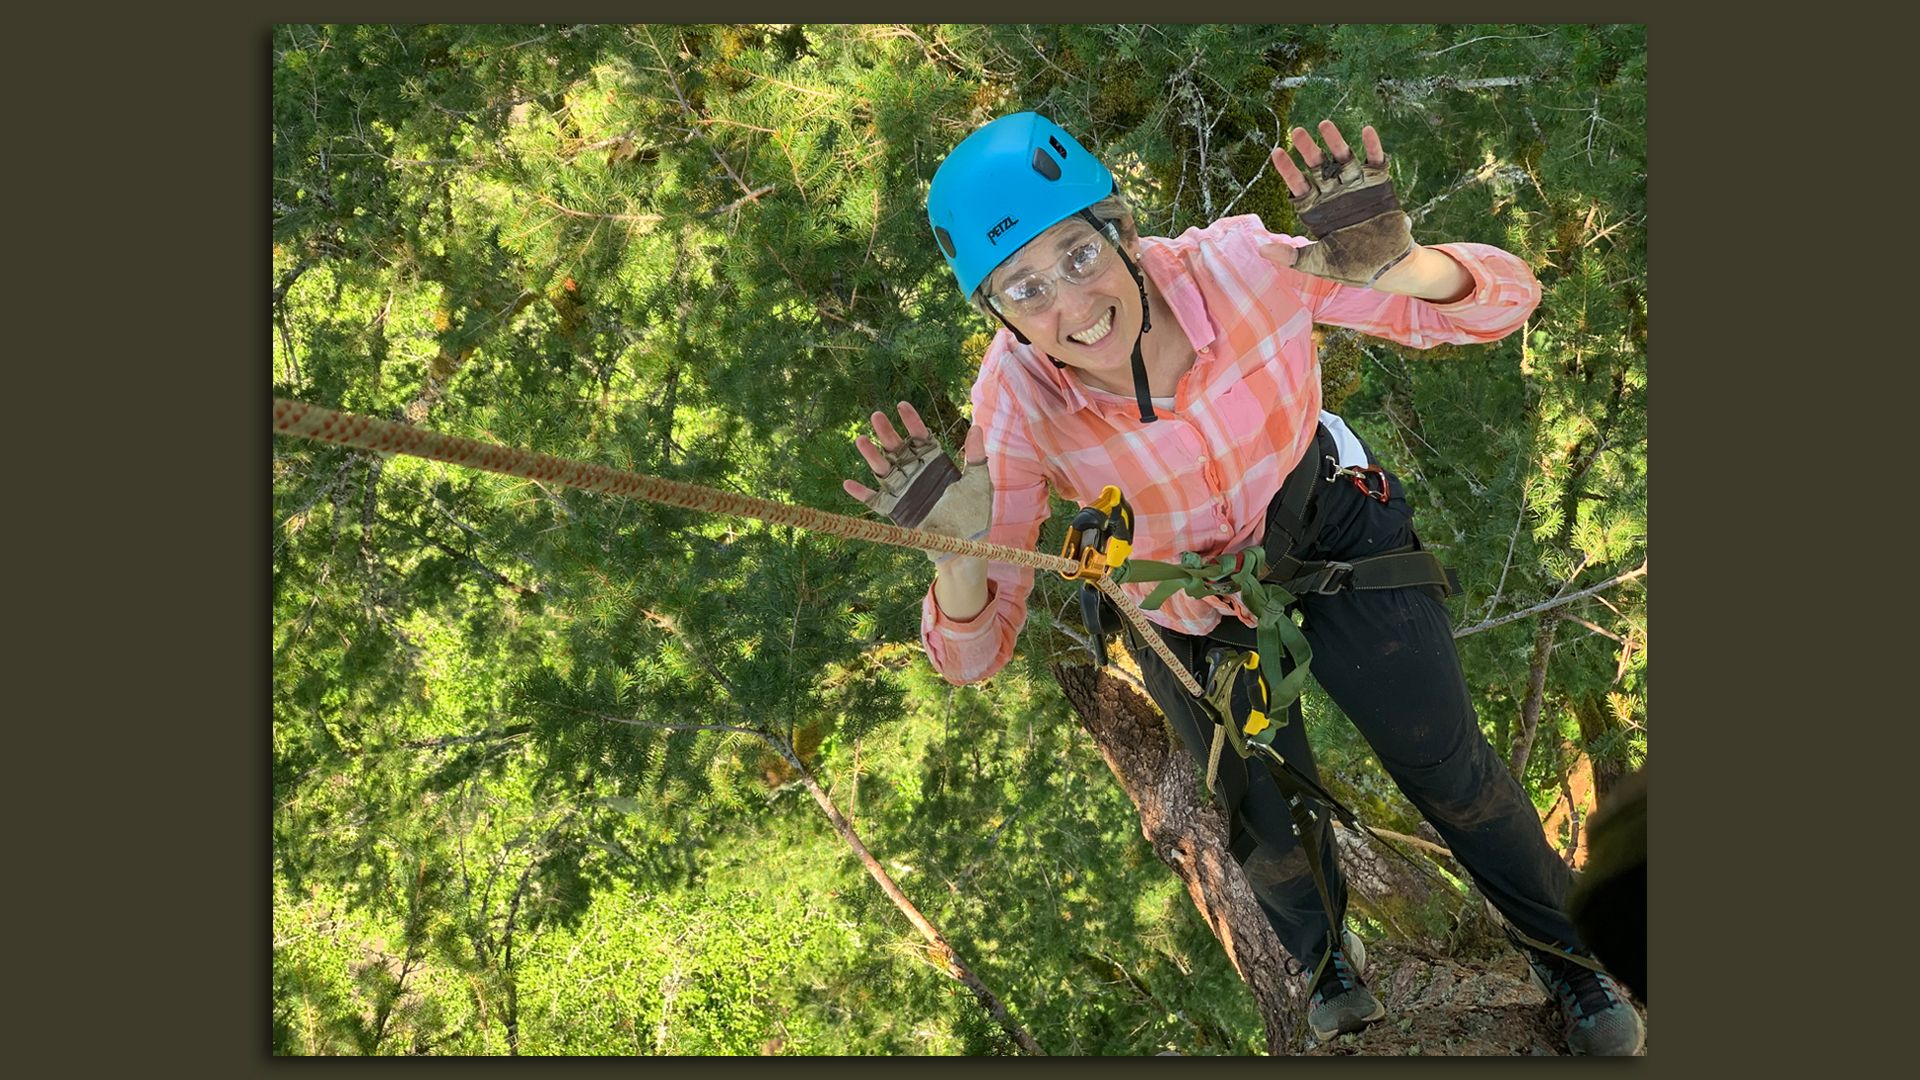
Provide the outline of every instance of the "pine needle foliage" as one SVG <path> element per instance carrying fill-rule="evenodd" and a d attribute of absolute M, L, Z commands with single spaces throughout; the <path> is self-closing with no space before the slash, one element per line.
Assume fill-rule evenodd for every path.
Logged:
<path fill-rule="evenodd" d="M 1546 293 L 1526 331 L 1490 347 L 1417 352 L 1335 331 L 1323 343 L 1328 399 L 1407 482 L 1426 537 L 1467 583 L 1455 617 L 1464 629 L 1629 572 L 1646 561 L 1645 38 L 1640 26 L 281 25 L 272 32 L 272 382 L 276 394 L 624 469 L 843 512 L 866 414 L 906 398 L 957 445 L 986 328 L 958 295 L 926 231 L 922 200 L 940 156 L 978 123 L 1020 107 L 1045 110 L 1113 163 L 1147 233 L 1169 235 L 1231 212 L 1297 228 L 1267 153 L 1295 123 L 1379 127 L 1420 240 L 1497 243 L 1530 261 Z M 1055 1053 L 1250 1052 L 1260 1041 L 1245 994 L 1071 718 L 1045 665 L 1076 648 L 1053 625 L 1077 620 L 1067 583 L 1042 578 L 1016 662 L 985 687 L 953 689 L 927 671 L 916 638 L 927 564 L 918 554 L 335 447 L 276 439 L 272 465 L 274 1051 L 281 1054 L 1002 1053 L 1006 1038 L 940 973 L 796 785 L 783 745 L 815 771 L 898 878 Z M 1645 759 L 1648 721 L 1646 578 L 1561 608 L 1537 745 L 1560 739 L 1590 757 L 1602 782 Z M 1513 742 L 1537 616 L 1460 638 L 1469 682 L 1498 749 Z M 1314 727 L 1365 802 L 1405 812 L 1343 724 L 1319 701 Z M 1545 803 L 1569 758 L 1535 753 L 1525 781 Z M 1041 541 L 1058 545 L 1064 504 Z"/>

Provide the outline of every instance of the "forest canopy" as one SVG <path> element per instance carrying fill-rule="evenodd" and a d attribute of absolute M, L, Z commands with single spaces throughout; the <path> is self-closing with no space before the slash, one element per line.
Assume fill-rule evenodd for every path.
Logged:
<path fill-rule="evenodd" d="M 988 118 L 1041 110 L 1111 164 L 1149 236 L 1250 212 L 1280 233 L 1302 231 L 1267 155 L 1294 125 L 1376 126 L 1419 241 L 1494 243 L 1529 262 L 1544 298 L 1524 330 L 1492 345 L 1415 351 L 1330 327 L 1321 339 L 1326 401 L 1405 478 L 1423 535 L 1465 585 L 1448 606 L 1483 727 L 1538 806 L 1550 841 L 1578 863 L 1584 814 L 1647 754 L 1645 28 L 1625 25 L 790 25 L 281 25 L 271 33 L 271 384 L 275 396 L 786 503 L 855 514 L 840 479 L 863 474 L 852 441 L 872 411 L 906 398 L 956 447 L 990 325 L 955 290 L 924 216 L 926 185 L 945 151 Z M 1043 574 L 1013 664 L 982 685 L 950 687 L 928 667 L 917 636 L 927 563 L 915 552 L 320 443 L 276 437 L 272 452 L 272 1044 L 275 1054 L 993 1054 L 1023 1049 L 884 891 L 823 808 L 828 804 L 1024 1029 L 1054 1054 L 1251 1053 L 1266 1047 L 1248 989 L 1141 832 L 1140 815 L 1076 720 L 1053 666 L 1085 659 L 1072 585 Z M 1317 690 L 1306 717 L 1335 789 L 1384 827 L 1416 832 L 1416 815 Z M 1446 940 L 1446 911 L 1373 912 L 1387 937 Z M 1057 552 L 1070 506 L 1060 502 L 1039 546 Z"/>

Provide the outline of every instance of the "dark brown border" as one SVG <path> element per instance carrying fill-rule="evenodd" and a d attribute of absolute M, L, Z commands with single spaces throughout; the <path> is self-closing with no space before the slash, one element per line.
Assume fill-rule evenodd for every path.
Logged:
<path fill-rule="evenodd" d="M 49 865 L 15 865 L 17 887 L 38 883 L 68 931 L 25 929 L 35 994 L 72 1029 L 43 1042 L 84 1060 L 124 1053 L 130 1064 L 168 1059 L 223 1075 L 266 1069 L 268 976 L 266 551 L 265 310 L 267 18 L 249 13 L 232 20 L 138 25 L 121 45 L 78 51 L 35 32 L 49 60 L 29 81 L 53 91 L 24 101 L 79 137 L 66 146 L 15 157 L 15 171 L 38 170 L 40 197 L 15 199 L 16 221 L 43 238 L 72 310 L 18 321 L 45 337 L 14 352 L 33 442 L 74 448 L 85 475 L 131 480 L 60 493 L 95 514 L 80 527 L 38 509 L 51 484 L 15 484 L 15 530 L 32 523 L 79 556 L 64 574 L 25 570 L 30 598 L 17 612 L 47 612 L 49 625 L 20 628 L 75 659 L 56 686 L 28 671 L 14 724 L 40 739 L 16 753 L 39 776 L 15 802 L 39 810 L 19 831 L 38 837 L 47 819 L 76 825 L 43 849 Z M 1823 850 L 1834 801 L 1773 751 L 1812 683 L 1766 686 L 1799 670 L 1793 644 L 1817 629 L 1794 623 L 1793 599 L 1739 611 L 1773 552 L 1805 546 L 1803 512 L 1769 513 L 1763 490 L 1780 475 L 1727 425 L 1760 407 L 1756 389 L 1781 367 L 1762 344 L 1730 336 L 1800 292 L 1808 263 L 1774 250 L 1733 251 L 1740 234 L 1803 251 L 1808 241 L 1772 171 L 1796 137 L 1781 108 L 1824 63 L 1798 52 L 1796 23 L 1650 14 L 1621 4 L 1583 18 L 1649 23 L 1654 433 L 1661 473 L 1650 521 L 1663 556 L 1662 588 L 1653 605 L 1663 644 L 1657 702 L 1662 785 L 1655 797 L 1652 943 L 1663 994 L 1650 1057 L 1622 1068 L 1676 1072 L 1699 1065 L 1810 1064 L 1822 994 L 1812 974 L 1857 962 L 1819 943 L 1815 920 L 1844 919 L 1851 900 L 1817 892 L 1803 853 Z M 424 5 L 411 2 L 274 14 L 287 20 L 422 17 L 528 21 L 526 4 Z M 1538 5 L 1369 6 L 1368 19 L 1525 19 Z M 1247 21 L 1332 13 L 1237 1 L 1176 14 Z M 1150 19 L 1176 12 L 1131 0 L 1051 18 Z M 947 13 L 978 21 L 1034 17 L 1031 5 L 980 3 Z M 834 20 L 898 17 L 899 6 L 837 1 Z M 793 19 L 791 5 L 731 4 L 731 18 Z M 75 409 L 102 381 L 124 392 L 101 416 Z M 1773 82 L 1768 57 L 1802 72 L 1799 81 Z M 1509 1066 L 1530 1075 L 1578 1066 L 1534 1061 Z M 1764 708 L 1733 705 L 1747 686 L 1762 690 Z M 563 16 L 631 17 L 612 4 Z M 90 36 L 84 20 L 64 19 L 60 35 Z M 1372 1073 L 1389 1065 L 1349 1060 L 1336 1067 Z M 1737 531 L 1724 524 L 1734 508 L 1753 517 Z M 951 1062 L 967 1072 L 1008 1063 Z M 1866 381 L 1847 375 L 1835 398 Z M 97 577 L 127 588 L 88 589 Z"/>

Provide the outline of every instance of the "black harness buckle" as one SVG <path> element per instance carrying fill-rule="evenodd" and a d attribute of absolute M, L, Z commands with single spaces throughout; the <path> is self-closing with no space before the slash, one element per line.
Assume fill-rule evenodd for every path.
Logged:
<path fill-rule="evenodd" d="M 1332 595 L 1345 587 L 1354 570 L 1353 563 L 1328 561 L 1305 577 L 1289 583 L 1289 587 L 1299 583 L 1299 588 L 1288 588 L 1297 595 L 1304 594 Z"/>

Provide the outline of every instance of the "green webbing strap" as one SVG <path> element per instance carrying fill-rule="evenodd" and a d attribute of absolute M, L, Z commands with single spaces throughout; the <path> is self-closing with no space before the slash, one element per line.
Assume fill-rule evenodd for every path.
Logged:
<path fill-rule="evenodd" d="M 1437 558 L 1430 552 L 1421 550 L 1376 555 L 1355 561 L 1350 586 L 1356 589 L 1383 589 L 1430 585 L 1446 588 L 1449 584 L 1446 575 Z"/>
<path fill-rule="evenodd" d="M 1292 566 L 1268 573 L 1270 580 L 1297 594 L 1328 592 L 1340 589 L 1377 590 L 1413 587 L 1431 587 L 1439 589 L 1443 596 L 1457 594 L 1461 591 L 1457 577 L 1447 570 L 1431 552 L 1410 547 L 1402 550 L 1358 558 L 1350 562 L 1328 561 L 1302 562 L 1290 559 Z"/>
<path fill-rule="evenodd" d="M 1542 941 L 1532 937 L 1519 930 L 1503 917 L 1500 919 L 1503 929 L 1510 939 L 1516 943 L 1567 961 L 1596 972 L 1606 973 L 1605 969 L 1596 959 L 1575 953 L 1563 946 Z"/>
<path fill-rule="evenodd" d="M 1262 730 L 1243 734 L 1257 743 L 1269 744 L 1276 730 L 1287 722 L 1284 710 L 1302 694 L 1311 658 L 1311 648 L 1288 609 L 1296 597 L 1278 584 L 1260 580 L 1265 564 L 1265 552 L 1256 546 L 1227 557 L 1208 560 L 1193 552 L 1183 552 L 1177 564 L 1130 558 L 1109 575 L 1117 582 L 1161 582 L 1139 605 L 1145 609 L 1156 609 L 1176 592 L 1201 597 L 1237 592 L 1256 621 L 1256 649 L 1267 663 L 1275 663 L 1284 655 L 1292 666 L 1278 682 L 1270 682 L 1266 714 L 1270 722 Z M 1237 753 L 1247 756 L 1236 725 L 1229 724 Z"/>

